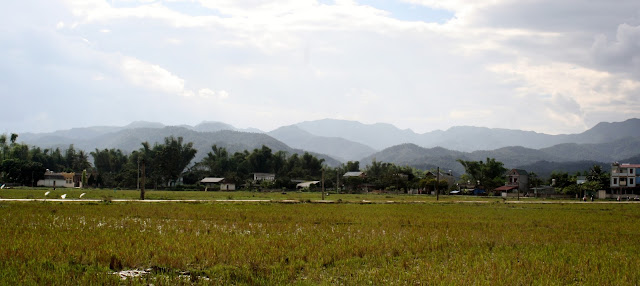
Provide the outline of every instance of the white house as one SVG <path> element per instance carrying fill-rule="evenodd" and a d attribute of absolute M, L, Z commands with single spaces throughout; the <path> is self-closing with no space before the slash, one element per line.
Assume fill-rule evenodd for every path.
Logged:
<path fill-rule="evenodd" d="M 274 181 L 275 179 L 275 174 L 271 173 L 254 173 L 254 181 Z"/>
<path fill-rule="evenodd" d="M 235 190 L 235 184 L 225 180 L 224 178 L 220 178 L 208 177 L 203 179 L 199 182 L 205 185 L 205 191 L 208 191 L 209 188 L 216 188 L 217 185 L 219 185 L 219 190 L 224 191 L 231 191 Z"/>
<path fill-rule="evenodd" d="M 72 188 L 77 186 L 82 188 L 82 182 L 74 182 L 75 173 L 66 173 L 64 172 L 60 173 L 56 173 L 47 169 L 44 176 L 44 179 L 38 180 L 36 186 L 51 187 L 61 187 Z"/>
<path fill-rule="evenodd" d="M 623 189 L 625 194 L 636 194 L 639 190 L 640 185 L 638 183 L 638 179 L 640 179 L 640 175 L 638 173 L 640 170 L 640 164 L 616 163 L 618 162 L 612 164 L 611 176 L 610 181 L 610 186 L 614 194 L 617 191 L 618 194 L 622 194 Z"/>

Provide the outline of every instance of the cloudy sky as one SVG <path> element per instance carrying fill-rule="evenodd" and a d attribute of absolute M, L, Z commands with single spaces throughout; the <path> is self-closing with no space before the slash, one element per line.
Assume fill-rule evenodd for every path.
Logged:
<path fill-rule="evenodd" d="M 356 120 L 365 123 L 385 122 L 420 133 L 462 125 L 531 130 L 552 134 L 581 132 L 602 121 L 619 121 L 640 116 L 640 1 L 634 0 L 491 0 L 485 1 L 439 0 L 171 0 L 163 1 L 141 0 L 24 0 L 3 2 L 0 17 L 0 132 L 39 132 L 98 125 L 123 125 L 139 120 L 162 122 L 167 125 L 196 124 L 205 121 L 222 121 L 241 128 L 254 127 L 266 131 L 307 120 L 330 118 Z"/>

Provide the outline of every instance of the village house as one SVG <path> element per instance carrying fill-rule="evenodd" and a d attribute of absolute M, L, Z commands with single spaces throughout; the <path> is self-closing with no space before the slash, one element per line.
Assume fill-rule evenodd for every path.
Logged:
<path fill-rule="evenodd" d="M 638 173 L 640 170 L 640 164 L 616 163 L 618 162 L 612 164 L 610 183 L 612 194 L 618 196 L 623 195 L 627 196 L 629 195 L 633 195 L 633 197 L 637 197 L 640 193 L 640 185 L 637 183 L 640 176 Z"/>
<path fill-rule="evenodd" d="M 200 181 L 205 187 L 205 191 L 208 191 L 210 189 L 217 189 L 221 191 L 234 191 L 236 188 L 235 183 L 232 182 L 223 178 L 206 177 Z"/>
<path fill-rule="evenodd" d="M 496 188 L 495 191 L 502 192 L 502 197 L 513 196 L 519 196 L 528 194 L 529 190 L 528 174 L 527 171 L 520 169 L 513 169 L 508 171 L 506 175 L 506 185 Z"/>
<path fill-rule="evenodd" d="M 424 177 L 427 178 L 439 179 L 441 181 L 446 181 L 448 186 L 452 186 L 455 185 L 455 178 L 451 170 L 448 172 L 441 172 L 443 171 L 437 172 L 432 172 L 430 171 L 426 172 Z"/>
<path fill-rule="evenodd" d="M 72 173 L 62 172 L 58 173 L 51 171 L 47 169 L 45 172 L 44 178 L 40 180 L 36 183 L 37 186 L 48 187 L 56 187 L 75 188 L 73 187 L 82 188 L 82 175 L 79 173 Z"/>
<path fill-rule="evenodd" d="M 254 177 L 253 180 L 257 182 L 262 181 L 275 181 L 275 174 L 271 173 L 253 173 Z"/>

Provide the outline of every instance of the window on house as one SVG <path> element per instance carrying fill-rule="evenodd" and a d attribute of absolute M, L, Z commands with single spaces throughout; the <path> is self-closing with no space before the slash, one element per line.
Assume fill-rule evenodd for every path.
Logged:
<path fill-rule="evenodd" d="M 629 185 L 633 185 L 634 183 L 634 178 L 629 178 Z"/>
<path fill-rule="evenodd" d="M 629 174 L 633 174 L 634 173 L 634 169 L 632 168 L 633 169 L 629 169 Z"/>
<path fill-rule="evenodd" d="M 616 185 L 618 184 L 618 179 L 617 178 L 613 178 L 613 184 Z"/>

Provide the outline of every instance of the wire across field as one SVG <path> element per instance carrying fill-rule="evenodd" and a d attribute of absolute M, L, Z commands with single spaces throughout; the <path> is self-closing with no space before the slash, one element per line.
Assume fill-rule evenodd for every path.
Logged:
<path fill-rule="evenodd" d="M 64 203 L 48 202 L 0 202 L 0 284 L 121 284 L 126 277 L 126 283 L 163 285 L 186 284 L 302 284 L 447 284 L 539 284 L 634 285 L 640 283 L 640 246 L 637 242 L 640 235 L 640 204 L 503 204 L 498 201 L 489 203 L 341 204 L 222 203 L 218 202 L 183 203 L 94 202 Z M 139 276 L 127 276 L 121 273 L 139 273 Z"/>

